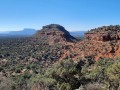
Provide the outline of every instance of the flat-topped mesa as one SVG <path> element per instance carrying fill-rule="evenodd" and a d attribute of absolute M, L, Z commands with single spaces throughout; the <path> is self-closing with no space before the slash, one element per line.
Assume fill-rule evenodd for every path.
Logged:
<path fill-rule="evenodd" d="M 85 38 L 89 40 L 103 41 L 107 41 L 116 40 L 120 40 L 120 26 L 119 25 L 111 26 L 113 25 L 109 26 L 105 26 L 93 29 L 92 29 L 86 33 L 85 34 Z"/>
<path fill-rule="evenodd" d="M 67 30 L 62 26 L 57 24 L 51 24 L 49 25 L 43 26 L 43 28 L 37 32 L 38 33 L 34 36 L 37 37 L 39 39 L 41 39 L 47 41 L 48 41 L 48 43 L 52 44 L 57 43 L 61 43 L 66 41 L 70 42 L 76 40 L 73 36 L 71 36 Z"/>

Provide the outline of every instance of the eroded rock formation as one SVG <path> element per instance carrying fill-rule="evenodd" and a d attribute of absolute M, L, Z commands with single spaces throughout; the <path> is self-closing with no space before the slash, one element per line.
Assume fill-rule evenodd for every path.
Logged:
<path fill-rule="evenodd" d="M 55 43 L 65 43 L 67 40 L 67 42 L 71 42 L 77 39 L 74 38 L 74 37 L 69 34 L 69 33 L 64 27 L 57 24 L 49 24 L 51 25 L 43 26 L 43 27 L 40 31 L 39 30 L 35 36 L 36 38 L 40 39 L 45 40 L 51 45 Z"/>
<path fill-rule="evenodd" d="M 107 26 L 101 27 L 94 29 L 91 30 L 86 33 L 85 34 L 85 39 L 82 41 L 74 42 L 76 39 L 70 35 L 68 31 L 65 30 L 65 28 L 59 25 L 55 24 L 50 24 L 52 25 L 43 26 L 43 28 L 34 36 L 38 39 L 45 41 L 49 43 L 49 45 L 61 44 L 61 48 L 60 52 L 61 52 L 59 60 L 62 60 L 67 58 L 69 59 L 78 60 L 82 58 L 85 59 L 85 57 L 90 57 L 94 59 L 95 60 L 99 60 L 101 58 L 115 58 L 120 57 L 120 26 L 116 25 L 117 26 Z"/>
<path fill-rule="evenodd" d="M 89 40 L 103 41 L 107 41 L 116 40 L 120 40 L 120 26 L 116 25 L 117 26 L 105 26 L 98 28 L 92 29 L 92 30 L 87 32 L 86 34 L 85 32 L 85 38 Z"/>

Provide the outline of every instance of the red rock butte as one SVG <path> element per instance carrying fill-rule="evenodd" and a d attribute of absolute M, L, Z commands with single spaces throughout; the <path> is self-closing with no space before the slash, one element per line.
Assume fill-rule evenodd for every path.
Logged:
<path fill-rule="evenodd" d="M 34 36 L 40 39 L 45 40 L 50 44 L 59 43 L 67 42 L 71 42 L 75 40 L 77 40 L 72 36 L 71 36 L 67 30 L 62 26 L 57 24 L 52 24 L 44 26 L 43 27 L 43 28 L 37 32 L 38 33 Z"/>

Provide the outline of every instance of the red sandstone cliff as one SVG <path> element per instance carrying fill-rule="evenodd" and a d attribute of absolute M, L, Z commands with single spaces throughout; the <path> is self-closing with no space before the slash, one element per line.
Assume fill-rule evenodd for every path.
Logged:
<path fill-rule="evenodd" d="M 76 45 L 75 43 L 74 49 L 75 53 L 76 53 L 80 54 L 76 57 L 80 58 L 80 57 L 84 58 L 85 56 L 89 56 L 96 60 L 100 59 L 101 58 L 116 58 L 120 56 L 120 26 L 116 25 L 117 26 L 105 26 L 97 28 L 91 30 L 86 33 L 85 34 L 85 40 L 82 41 L 77 43 Z"/>

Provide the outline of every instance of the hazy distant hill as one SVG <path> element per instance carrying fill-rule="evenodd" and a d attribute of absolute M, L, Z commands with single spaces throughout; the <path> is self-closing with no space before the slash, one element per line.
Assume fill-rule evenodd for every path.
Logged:
<path fill-rule="evenodd" d="M 32 35 L 36 33 L 36 30 L 35 29 L 31 29 L 27 28 L 28 29 L 25 29 L 21 31 L 12 31 L 7 34 L 12 35 L 19 35 L 28 36 Z"/>
<path fill-rule="evenodd" d="M 23 29 L 25 30 L 17 31 L 11 31 L 8 33 L 2 33 L 1 32 L 0 37 L 26 37 L 34 35 L 37 31 L 38 30 L 27 28 Z"/>
<path fill-rule="evenodd" d="M 84 33 L 87 31 L 76 31 L 74 32 L 70 32 L 71 35 L 75 37 L 84 37 Z"/>

